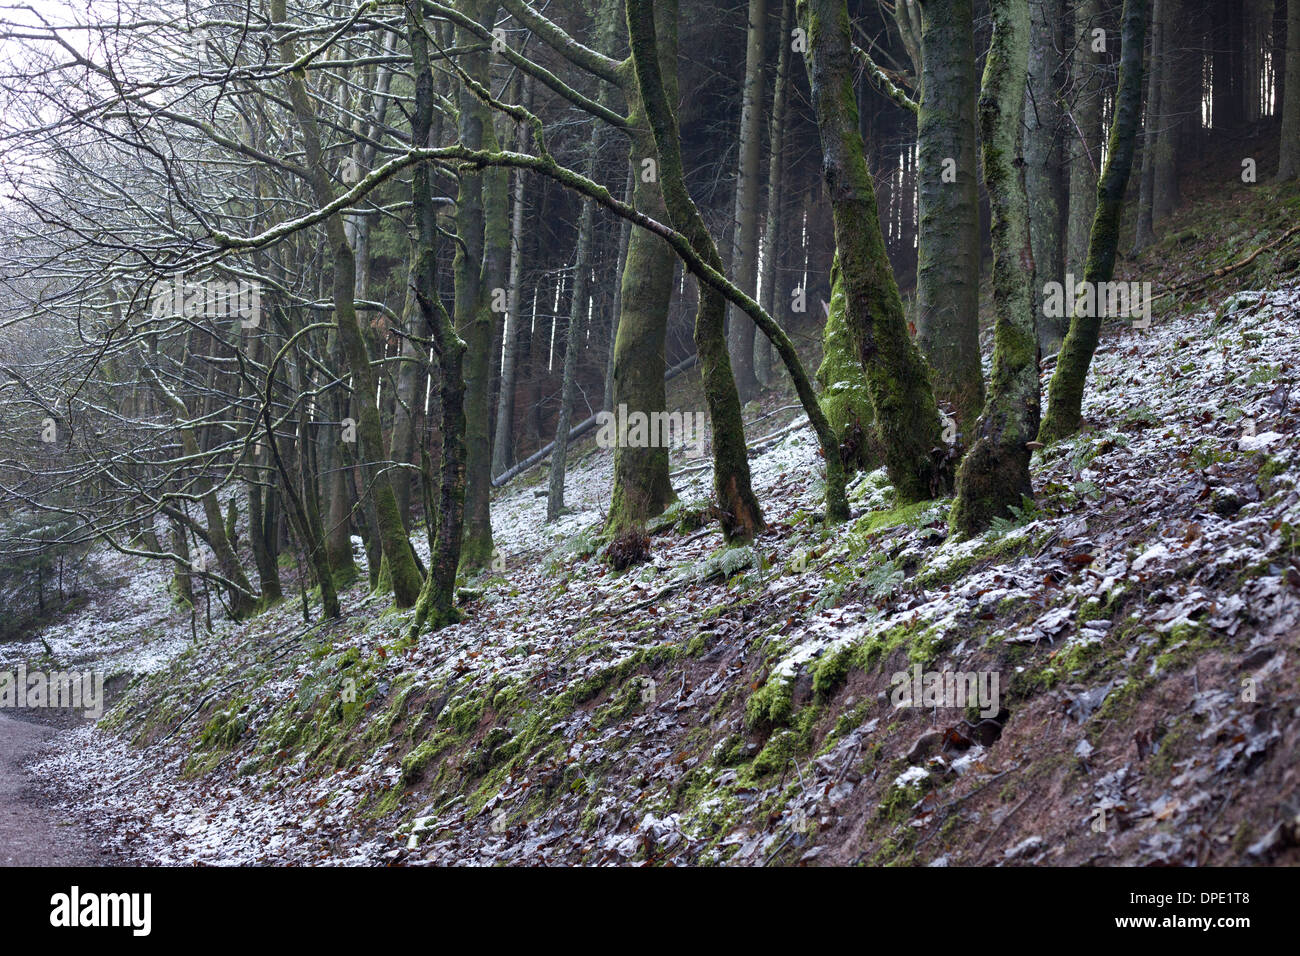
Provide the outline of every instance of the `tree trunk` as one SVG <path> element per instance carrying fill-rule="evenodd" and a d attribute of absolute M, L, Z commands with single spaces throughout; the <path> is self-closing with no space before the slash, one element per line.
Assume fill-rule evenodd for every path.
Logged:
<path fill-rule="evenodd" d="M 1147 74 L 1147 99 L 1144 114 L 1144 130 L 1139 200 L 1135 241 L 1133 254 L 1137 255 L 1155 242 L 1153 206 L 1157 144 L 1159 138 L 1162 110 L 1161 97 L 1162 55 L 1162 10 L 1163 0 L 1152 0 L 1149 70 Z"/>
<path fill-rule="evenodd" d="M 629 414 L 639 411 L 650 417 L 667 409 L 664 383 L 667 322 L 676 266 L 675 253 L 665 241 L 640 227 L 632 227 L 622 279 L 621 310 L 615 348 L 613 410 L 625 406 Z M 643 525 L 647 519 L 661 513 L 675 498 L 669 477 L 669 456 L 666 448 L 619 446 L 615 448 L 614 482 L 606 531 L 611 534 Z M 631 61 L 626 62 L 624 88 L 629 107 L 630 162 L 634 178 L 634 207 L 663 223 L 669 219 L 660 184 L 659 160 Z M 670 101 L 677 100 L 675 29 L 672 38 L 662 36 L 658 45 L 663 79 Z"/>
<path fill-rule="evenodd" d="M 782 206 L 785 174 L 784 161 L 784 146 L 789 80 L 790 42 L 790 19 L 794 0 L 777 0 L 781 8 L 778 42 L 779 50 L 769 127 L 769 163 L 761 281 L 762 305 L 769 315 L 777 317 L 776 292 L 778 249 L 782 241 Z M 765 336 L 756 340 L 755 355 L 755 376 L 762 386 L 767 387 L 773 383 L 771 344 Z"/>
<path fill-rule="evenodd" d="M 441 373 L 439 379 L 442 447 L 436 501 L 432 493 L 431 466 L 428 451 L 422 449 L 421 460 L 430 554 L 429 569 L 416 605 L 410 636 L 417 637 L 427 622 L 434 630 L 461 619 L 454 605 L 456 579 L 462 546 L 466 480 L 464 355 L 466 350 L 442 304 L 437 288 L 437 225 L 428 163 L 415 166 L 412 177 L 412 206 L 417 229 L 416 299 L 426 326 L 432 337 Z M 415 144 L 426 142 L 433 115 L 433 83 L 422 11 L 418 0 L 407 0 L 406 13 L 415 84 L 415 100 L 412 115 L 412 139 Z"/>
<path fill-rule="evenodd" d="M 611 309 L 609 341 L 602 404 L 602 411 L 612 411 L 614 400 L 614 385 L 616 345 L 622 311 L 622 293 L 623 281 L 615 282 L 613 301 Z M 617 275 L 621 277 L 625 272 L 632 226 L 630 222 L 624 220 L 619 223 L 619 241 L 617 257 Z M 633 175 L 629 167 L 627 179 L 622 199 L 626 202 L 632 202 L 634 188 Z"/>
<path fill-rule="evenodd" d="M 511 249 L 507 311 L 504 321 L 502 367 L 497 409 L 492 464 L 492 476 L 502 474 L 513 462 L 514 423 L 513 418 L 522 290 L 523 234 L 525 203 L 525 170 L 517 170 L 515 174 L 511 230 Z M 520 152 L 526 152 L 529 144 L 529 127 L 521 122 L 517 125 L 515 149 Z M 527 109 L 531 109 L 533 77 L 525 74 L 522 84 L 522 105 Z"/>
<path fill-rule="evenodd" d="M 918 115 L 919 189 L 919 231 L 916 306 L 917 341 L 933 370 L 936 397 L 952 407 L 963 436 L 969 436 L 983 404 L 983 383 L 979 346 L 979 315 L 980 249 L 976 114 L 977 84 L 972 0 L 927 0 L 922 9 L 921 55 L 923 80 Z"/>
<path fill-rule="evenodd" d="M 724 537 L 729 541 L 750 541 L 766 527 L 751 486 L 740 401 L 732 375 L 725 334 L 726 299 L 713 287 L 699 281 L 695 339 L 711 421 L 714 458 L 714 490 Z M 677 0 L 626 0 L 629 37 L 642 98 L 659 153 L 662 190 L 673 226 L 687 237 L 696 253 L 718 272 L 722 270 L 721 257 L 703 219 L 690 196 L 685 184 L 677 122 L 661 75 L 659 37 L 675 49 Z"/>
<path fill-rule="evenodd" d="M 749 0 L 745 75 L 743 84 L 738 175 L 735 197 L 732 267 L 735 284 L 752 297 L 756 296 L 758 253 L 759 198 L 762 148 L 762 125 L 761 120 L 764 80 L 764 59 L 767 0 Z M 739 311 L 732 307 L 728 330 L 729 354 L 739 396 L 743 405 L 757 395 L 760 386 L 754 368 L 755 329 L 752 322 L 741 319 Z"/>
<path fill-rule="evenodd" d="M 976 427 L 975 442 L 960 465 L 950 523 L 960 537 L 977 534 L 1032 492 L 1029 470 L 1031 451 L 1026 444 L 1035 438 L 1039 422 L 1039 342 L 1036 330 L 1035 272 L 1026 181 L 1028 164 L 1021 159 L 1021 117 L 1026 113 L 1026 54 L 1030 46 L 1030 0 L 991 0 L 993 30 L 980 100 L 980 126 L 984 174 L 992 215 L 992 291 L 995 321 L 995 345 L 988 401 Z"/>
<path fill-rule="evenodd" d="M 1287 35 L 1287 45 L 1285 67 L 1284 99 L 1281 105 L 1282 117 L 1279 162 L 1277 178 L 1280 182 L 1300 177 L 1300 0 L 1288 0 Z"/>
<path fill-rule="evenodd" d="M 462 168 L 456 218 L 459 238 L 456 255 L 456 326 L 467 347 L 465 362 L 465 536 L 460 556 L 462 572 L 473 572 L 490 566 L 493 544 L 490 511 L 491 468 L 490 393 L 494 317 L 490 307 L 494 289 L 504 289 L 508 279 L 509 223 L 507 212 L 508 171 L 502 166 L 479 171 Z M 459 143 L 469 149 L 497 149 L 491 110 L 462 83 L 458 103 L 460 112 Z M 481 85 L 490 86 L 490 60 L 486 49 L 462 56 L 466 74 Z M 494 26 L 497 4 L 488 0 L 467 0 L 464 6 L 477 23 L 489 30 Z M 472 48 L 478 41 L 468 30 L 458 29 L 458 45 Z"/>
<path fill-rule="evenodd" d="M 1039 337 L 1044 352 L 1056 352 L 1065 334 L 1069 317 L 1053 319 L 1043 317 L 1044 283 L 1063 281 L 1065 252 L 1062 230 L 1062 208 L 1066 185 L 1060 147 L 1062 114 L 1059 95 L 1063 67 L 1060 34 L 1065 15 L 1064 0 L 1030 0 L 1031 30 L 1029 39 L 1027 91 L 1024 113 L 1024 159 L 1029 208 L 1029 224 L 1038 284 L 1034 291 L 1034 307 L 1040 317 Z"/>
<path fill-rule="evenodd" d="M 1106 162 L 1099 182 L 1097 208 L 1090 237 L 1084 280 L 1095 289 L 1097 283 L 1109 281 L 1113 275 L 1124 196 L 1132 168 L 1142 95 L 1142 51 L 1148 0 L 1124 0 L 1121 27 L 1122 44 L 1119 87 L 1110 132 Z M 1047 444 L 1074 434 L 1080 426 L 1082 400 L 1089 366 L 1099 340 L 1101 315 L 1076 315 L 1072 319 L 1050 385 L 1048 409 L 1040 427 L 1039 441 Z"/>
<path fill-rule="evenodd" d="M 577 390 L 577 371 L 585 334 L 588 305 L 588 290 L 591 261 L 592 234 L 594 226 L 594 207 L 590 198 L 583 201 L 578 232 L 573 289 L 571 297 L 560 405 L 554 449 L 551 460 L 546 522 L 552 521 L 564 514 L 564 488 L 567 458 L 568 439 L 572 418 L 572 410 Z M 593 135 L 593 160 L 589 165 L 588 175 L 594 165 L 594 148 L 599 140 Z"/>
<path fill-rule="evenodd" d="M 1152 225 L 1158 225 L 1174 211 L 1179 202 L 1179 152 L 1177 146 L 1180 131 L 1187 118 L 1180 113 L 1180 84 L 1184 81 L 1186 59 L 1181 47 L 1183 8 L 1183 0 L 1161 0 L 1160 45 L 1160 102 L 1159 131 L 1153 157 Z"/>
<path fill-rule="evenodd" d="M 891 270 L 879 222 L 872 178 L 867 166 L 853 87 L 854 68 L 849 18 L 845 0 L 799 0 L 805 15 L 809 50 L 807 59 L 813 102 L 821 138 L 824 180 L 832 207 L 835 239 L 846 288 L 846 313 L 849 329 L 864 369 L 887 468 L 901 501 L 919 501 L 945 493 L 951 480 L 945 463 L 940 422 L 925 363 L 909 336 L 898 289 Z"/>
<path fill-rule="evenodd" d="M 1101 161 L 1101 120 L 1103 55 L 1095 47 L 1092 30 L 1101 25 L 1100 0 L 1079 0 L 1075 10 L 1075 42 L 1072 67 L 1072 86 L 1075 96 L 1072 114 L 1067 120 L 1067 140 L 1070 144 L 1069 205 L 1067 220 L 1066 272 L 1075 276 L 1082 275 L 1086 262 L 1088 241 L 1096 206 L 1098 171 Z"/>

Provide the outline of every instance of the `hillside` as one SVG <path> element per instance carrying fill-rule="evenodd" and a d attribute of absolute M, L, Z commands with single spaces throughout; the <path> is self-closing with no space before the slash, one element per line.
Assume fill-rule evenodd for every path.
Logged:
<path fill-rule="evenodd" d="M 465 623 L 406 641 L 408 617 L 358 583 L 342 594 L 343 621 L 306 626 L 297 593 L 244 625 L 214 618 L 212 632 L 170 602 L 163 568 L 97 550 L 92 557 L 104 583 L 89 603 L 28 641 L 0 645 L 0 666 L 96 667 L 109 671 L 116 702 L 103 720 L 60 733 L 33 771 L 64 811 L 90 821 L 105 848 L 139 863 L 493 864 L 1294 864 L 1300 861 L 1300 797 L 1293 756 L 1300 744 L 1300 334 L 1299 251 L 1291 241 L 1221 278 L 1162 299 L 1151 328 L 1108 327 L 1093 367 L 1080 435 L 1034 453 L 1035 502 L 970 542 L 945 541 L 947 499 L 897 508 L 882 470 L 851 482 L 852 521 L 828 532 L 819 520 L 818 453 L 811 431 L 780 394 L 747 411 L 753 481 L 770 527 L 752 547 L 727 549 L 703 510 L 711 486 L 708 459 L 673 458 L 678 504 L 652 527 L 648 562 L 614 573 L 593 536 L 607 506 L 612 456 L 586 439 L 570 468 L 567 517 L 547 527 L 540 469 L 499 490 L 492 506 L 499 572 L 468 584 Z M 1192 196 L 1142 261 L 1121 263 L 1120 278 L 1153 278 L 1158 291 L 1239 261 L 1295 222 L 1300 202 L 1295 187 Z M 995 693 L 988 706 L 897 706 L 896 690 L 927 673 L 968 674 Z"/>

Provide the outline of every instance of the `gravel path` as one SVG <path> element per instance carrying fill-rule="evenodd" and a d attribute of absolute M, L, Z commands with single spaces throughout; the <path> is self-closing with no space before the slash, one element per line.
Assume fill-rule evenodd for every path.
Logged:
<path fill-rule="evenodd" d="M 38 797 L 32 785 L 33 781 L 22 765 L 58 730 L 0 715 L 0 866 L 78 866 L 111 864 L 115 861 L 97 847 L 75 820 L 67 818 Z"/>

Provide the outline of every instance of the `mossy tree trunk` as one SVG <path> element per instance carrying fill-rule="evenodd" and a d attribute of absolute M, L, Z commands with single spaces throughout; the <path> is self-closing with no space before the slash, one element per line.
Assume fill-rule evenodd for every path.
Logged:
<path fill-rule="evenodd" d="M 848 328 L 845 313 L 846 297 L 841 267 L 836 256 L 831 268 L 831 301 L 827 304 L 823 340 L 823 359 L 817 371 L 817 379 L 821 390 L 820 403 L 828 421 L 839 437 L 841 457 L 847 471 L 869 470 L 879 466 L 878 451 L 871 439 L 874 417 L 866 379 Z"/>
<path fill-rule="evenodd" d="M 1097 206 L 1091 231 L 1084 280 L 1092 285 L 1112 280 L 1119 237 L 1123 200 L 1132 168 L 1141 107 L 1143 39 L 1146 25 L 1147 0 L 1125 0 L 1121 20 L 1122 45 L 1119 83 L 1106 160 L 1099 180 Z M 1102 316 L 1074 314 L 1050 384 L 1048 409 L 1040 427 L 1039 441 L 1047 444 L 1072 435 L 1079 429 L 1083 394 L 1090 364 L 1099 340 Z"/>
<path fill-rule="evenodd" d="M 751 486 L 740 401 L 732 374 L 725 332 L 726 301 L 719 291 L 701 281 L 695 327 L 695 341 L 711 420 L 716 501 L 724 535 L 728 541 L 749 541 L 766 527 Z M 677 8 L 675 0 L 627 0 L 628 30 L 641 97 L 659 151 L 661 184 L 671 223 L 689 240 L 694 251 L 715 270 L 722 271 L 721 257 L 704 221 L 687 190 L 682 163 L 678 127 L 661 74 L 658 38 L 661 32 L 675 48 Z"/>
<path fill-rule="evenodd" d="M 1035 266 L 1029 224 L 1029 209 L 1022 152 L 1022 119 L 1025 109 L 1026 70 L 1030 25 L 1029 0 L 993 0 L 990 6 L 993 32 L 986 65 L 979 109 L 984 178 L 990 201 L 993 256 L 992 291 L 995 320 L 995 343 L 991 381 L 985 408 L 976 426 L 975 441 L 960 465 L 950 520 L 953 530 L 962 537 L 978 533 L 1032 491 L 1029 470 L 1031 451 L 1027 444 L 1036 436 L 1040 414 L 1038 365 L 1039 351 L 1034 290 Z"/>
<path fill-rule="evenodd" d="M 436 500 L 432 490 L 433 480 L 428 450 L 422 450 L 421 458 L 430 558 L 428 573 L 418 600 L 410 634 L 417 637 L 427 622 L 434 629 L 459 621 L 460 615 L 454 605 L 456 578 L 463 538 L 466 478 L 464 357 L 466 349 L 442 303 L 437 288 L 437 249 L 438 233 L 429 164 L 416 165 L 412 178 L 412 205 L 417 231 L 414 275 L 416 300 L 438 360 L 442 442 Z M 423 16 L 419 0 L 407 0 L 406 15 L 415 81 L 415 98 L 412 115 L 412 141 L 416 145 L 427 142 L 433 114 L 434 82 L 429 61 Z"/>
<path fill-rule="evenodd" d="M 886 466 L 902 502 L 924 500 L 947 492 L 950 481 L 938 412 L 925 361 L 910 338 L 899 293 L 890 265 L 879 221 L 873 183 L 866 160 L 854 88 L 854 68 L 849 17 L 845 0 L 799 0 L 808 40 L 808 66 L 814 106 L 821 138 L 824 178 L 832 208 L 836 244 L 846 288 L 846 316 L 858 355 L 864 368 Z"/>
<path fill-rule="evenodd" d="M 972 0 L 928 0 L 922 7 L 920 50 L 922 65 L 922 89 L 918 112 L 919 196 L 919 226 L 916 307 L 917 341 L 932 367 L 936 397 L 951 406 L 962 435 L 969 436 L 983 405 L 983 382 L 979 346 L 980 245 L 976 115 L 978 84 L 974 46 L 974 13 Z"/>
<path fill-rule="evenodd" d="M 648 231 L 636 226 L 631 229 L 621 282 L 619 319 L 614 348 L 613 410 L 625 405 L 629 414 L 639 411 L 651 416 L 666 409 L 665 346 L 669 306 L 677 262 L 670 245 Z M 615 448 L 614 479 L 607 529 L 611 534 L 642 525 L 649 518 L 661 513 L 675 498 L 669 477 L 668 450 L 655 447 L 625 447 L 621 444 Z M 624 87 L 629 107 L 630 160 L 633 177 L 633 205 L 661 223 L 669 220 L 660 184 L 659 160 L 652 132 L 639 96 L 632 64 L 627 61 Z M 663 79 L 674 100 L 676 95 L 676 43 L 669 38 L 659 44 Z"/>

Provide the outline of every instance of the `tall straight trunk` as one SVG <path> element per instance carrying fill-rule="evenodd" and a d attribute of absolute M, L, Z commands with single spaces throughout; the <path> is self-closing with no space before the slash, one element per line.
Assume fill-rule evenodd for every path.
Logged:
<path fill-rule="evenodd" d="M 764 59 L 767 0 L 749 0 L 748 15 L 746 65 L 743 85 L 740 130 L 739 168 L 735 199 L 732 263 L 735 284 L 752 297 L 756 295 L 759 225 L 759 203 L 762 145 L 762 111 L 765 63 Z M 755 328 L 752 322 L 742 319 L 739 310 L 732 307 L 728 333 L 730 360 L 741 402 L 747 402 L 758 393 L 759 384 L 754 367 Z"/>
<path fill-rule="evenodd" d="M 1103 53 L 1095 48 L 1092 31 L 1101 24 L 1100 0 L 1078 0 L 1074 16 L 1075 42 L 1073 54 L 1071 83 L 1075 96 L 1072 114 L 1067 119 L 1067 140 L 1069 144 L 1069 204 L 1067 220 L 1066 271 L 1073 275 L 1081 275 L 1086 263 L 1088 241 L 1096 206 L 1098 170 L 1101 163 L 1101 121 Z"/>
<path fill-rule="evenodd" d="M 344 444 L 344 422 L 351 414 L 348 395 L 341 387 L 334 387 L 322 401 L 326 401 L 331 425 L 317 429 L 316 438 L 319 444 L 317 455 L 320 465 L 322 491 L 325 501 L 325 540 L 331 566 L 340 581 L 350 581 L 357 573 L 351 544 L 352 484 L 353 475 Z M 328 335 L 328 353 L 334 368 L 342 369 L 346 362 L 336 334 Z M 372 575 L 379 569 L 371 566 Z"/>
<path fill-rule="evenodd" d="M 413 170 L 411 191 L 413 212 L 417 228 L 416 298 L 438 359 L 442 441 L 437 496 L 433 496 L 430 458 L 427 449 L 422 449 L 421 460 L 430 554 L 429 569 L 417 602 L 410 634 L 416 637 L 428 622 L 434 630 L 461 619 L 454 605 L 456 579 L 462 546 L 466 480 L 464 355 L 467 349 L 442 305 L 437 286 L 437 226 L 429 165 L 421 163 Z M 417 145 L 426 142 L 432 121 L 434 97 L 423 16 L 419 0 L 407 0 L 406 13 L 415 84 L 415 98 L 412 116 L 412 142 Z"/>
<path fill-rule="evenodd" d="M 614 285 L 614 290 L 610 321 L 609 340 L 602 404 L 602 410 L 609 411 L 613 410 L 616 345 L 622 311 L 622 281 L 617 281 Z M 625 271 L 632 227 L 630 221 L 622 220 L 619 225 L 619 240 L 617 256 L 617 275 L 621 277 Z M 630 167 L 622 199 L 626 202 L 632 202 L 634 189 L 633 174 Z"/>
<path fill-rule="evenodd" d="M 974 9 L 972 0 L 928 0 L 922 8 L 921 38 L 922 90 L 918 113 L 919 193 L 919 230 L 916 311 L 917 340 L 933 371 L 936 397 L 953 407 L 962 435 L 969 436 L 983 404 L 983 383 L 979 346 L 979 313 L 980 251 L 976 108 L 978 89 L 974 43 Z"/>
<path fill-rule="evenodd" d="M 492 475 L 499 475 L 513 463 L 515 385 L 518 354 L 522 275 L 526 172 L 521 169 L 515 172 L 511 226 L 511 246 L 506 315 L 504 319 L 502 363 L 492 461 Z M 527 124 L 521 122 L 517 124 L 515 149 L 519 152 L 527 152 L 530 132 Z M 524 76 L 522 83 L 522 106 L 531 110 L 533 79 L 530 73 Z"/>
<path fill-rule="evenodd" d="M 950 521 L 954 532 L 965 537 L 980 532 L 1032 491 L 1029 467 L 1031 452 L 1027 444 L 1037 435 L 1040 411 L 1038 371 L 1039 343 L 1036 329 L 1035 270 L 1026 179 L 1030 165 L 1021 159 L 1021 146 L 1028 148 L 1029 131 L 1022 133 L 1021 119 L 1026 107 L 1026 54 L 1030 47 L 1030 0 L 992 0 L 990 8 L 993 30 L 980 99 L 980 125 L 984 175 L 992 216 L 991 232 L 993 245 L 992 288 L 995 324 L 993 367 L 987 403 L 976 427 L 975 442 L 961 463 Z"/>
<path fill-rule="evenodd" d="M 578 231 L 573 288 L 571 296 L 560 404 L 555 443 L 551 459 L 546 520 L 550 522 L 561 516 L 564 511 L 564 493 L 568 440 L 577 388 L 577 370 L 585 335 L 588 306 L 588 289 L 591 264 L 592 233 L 594 226 L 594 205 L 590 199 L 584 199 L 582 206 Z"/>
<path fill-rule="evenodd" d="M 1288 14 L 1287 18 L 1284 96 L 1281 106 L 1282 118 L 1278 172 L 1277 181 L 1286 181 L 1300 176 L 1300 0 L 1288 0 Z"/>
<path fill-rule="evenodd" d="M 1090 237 L 1084 280 L 1095 289 L 1097 283 L 1110 281 L 1113 276 L 1124 196 L 1132 169 L 1142 96 L 1142 59 L 1148 0 L 1124 0 L 1121 22 L 1121 53 L 1119 85 L 1110 133 L 1106 162 L 1099 181 L 1097 208 Z M 1102 318 L 1099 314 L 1081 315 L 1073 315 L 1050 385 L 1048 408 L 1040 429 L 1039 440 L 1046 444 L 1073 435 L 1080 426 L 1082 401 L 1089 367 L 1099 340 Z"/>
<path fill-rule="evenodd" d="M 1159 131 L 1153 157 L 1152 219 L 1155 226 L 1172 214 L 1179 202 L 1179 187 L 1178 183 L 1179 153 L 1177 145 L 1181 129 L 1187 119 L 1180 112 L 1180 86 L 1186 80 L 1184 67 L 1186 60 L 1181 45 L 1182 34 L 1183 0 L 1161 0 L 1160 37 L 1160 102 Z"/>
<path fill-rule="evenodd" d="M 1139 201 L 1134 249 L 1135 255 L 1155 242 L 1153 205 L 1157 143 L 1160 137 L 1162 107 L 1161 100 L 1162 54 L 1163 0 L 1152 0 L 1150 39 L 1150 55 L 1148 71 Z"/>
<path fill-rule="evenodd" d="M 333 302 L 336 327 L 353 380 L 353 390 L 358 412 L 358 439 L 366 467 L 363 475 L 374 499 L 384 559 L 389 566 L 395 602 L 401 608 L 413 606 L 423 583 L 398 508 L 388 473 L 375 465 L 385 460 L 386 450 L 376 397 L 376 382 L 365 340 L 354 306 L 355 260 L 345 234 L 342 216 L 336 213 L 324 220 L 333 264 Z M 317 205 L 326 206 L 335 198 L 329 172 L 326 168 L 314 107 L 302 71 L 288 74 L 289 97 L 303 138 L 308 178 Z M 284 23 L 284 0 L 272 0 L 272 19 L 277 23 Z M 290 62 L 295 58 L 293 39 L 284 39 L 282 53 Z"/>
<path fill-rule="evenodd" d="M 711 419 L 716 503 L 725 539 L 732 541 L 749 541 L 766 527 L 751 486 L 740 401 L 731 369 L 725 334 L 726 301 L 719 291 L 699 281 L 695 339 Z M 721 257 L 703 219 L 686 189 L 677 122 L 660 70 L 660 37 L 675 50 L 677 0 L 627 0 L 628 31 L 642 100 L 658 147 L 663 193 L 673 226 L 688 238 L 694 251 L 718 272 L 722 271 Z"/>
<path fill-rule="evenodd" d="M 615 410 L 625 405 L 629 414 L 640 411 L 649 417 L 666 410 L 665 351 L 668 316 L 677 259 L 668 243 L 640 227 L 632 227 L 622 278 L 621 309 L 615 346 L 613 404 Z M 662 512 L 676 498 L 670 482 L 668 449 L 655 447 L 624 447 L 622 442 L 615 448 L 614 481 L 606 530 L 612 534 L 644 524 L 646 520 Z M 634 180 L 634 207 L 663 223 L 669 219 L 660 184 L 659 160 L 653 135 L 636 84 L 635 70 L 630 60 L 625 63 L 623 88 L 629 104 L 630 162 Z M 664 84 L 671 102 L 677 101 L 675 30 L 673 38 L 661 37 L 658 47 Z"/>
<path fill-rule="evenodd" d="M 509 221 L 507 213 L 508 172 L 503 166 L 480 171 L 461 170 L 457 210 L 456 295 L 456 325 L 466 343 L 464 408 L 466 421 L 465 440 L 466 449 L 465 536 L 460 556 L 462 571 L 476 571 L 490 566 L 493 548 L 490 506 L 491 474 L 490 395 L 494 313 L 490 309 L 495 288 L 504 288 L 508 278 L 509 246 Z M 463 83 L 459 93 L 459 143 L 469 149 L 497 149 L 491 110 Z M 490 85 L 491 63 L 486 49 L 463 56 L 466 75 L 485 87 Z M 477 23 L 489 30 L 494 26 L 497 4 L 488 0 L 469 0 L 462 6 Z M 472 48 L 478 41 L 469 30 L 457 29 L 457 44 Z"/>
<path fill-rule="evenodd" d="M 1039 337 L 1044 351 L 1055 352 L 1066 333 L 1067 318 L 1052 319 L 1043 317 L 1044 283 L 1063 281 L 1065 252 L 1062 228 L 1062 209 L 1066 189 L 1065 170 L 1060 147 L 1062 114 L 1059 96 L 1063 67 L 1060 32 L 1065 16 L 1065 0 L 1030 0 L 1031 24 L 1028 48 L 1027 91 L 1024 110 L 1024 156 L 1029 208 L 1029 226 L 1038 279 L 1035 295 L 1035 308 L 1040 318 Z"/>
<path fill-rule="evenodd" d="M 391 478 L 400 513 L 406 526 L 411 527 L 411 516 L 412 461 L 414 448 L 414 429 L 418 405 L 423 397 L 419 388 L 422 380 L 421 371 L 425 363 L 416 345 L 404 335 L 400 344 L 389 458 L 401 467 L 394 468 Z M 407 335 L 417 334 L 417 308 L 414 289 L 418 246 L 411 242 L 406 292 L 402 314 L 402 328 Z"/>
<path fill-rule="evenodd" d="M 794 0 L 776 0 L 780 5 L 779 49 L 769 126 L 769 161 L 761 281 L 762 305 L 769 315 L 776 316 L 776 290 L 778 250 L 782 240 L 782 217 L 781 208 L 785 175 L 784 148 L 789 79 L 791 16 Z M 767 337 L 756 340 L 755 353 L 755 377 L 763 387 L 772 385 L 772 347 Z"/>
<path fill-rule="evenodd" d="M 835 239 L 846 287 L 846 316 L 851 336 L 867 376 L 868 388 L 887 468 L 901 502 L 929 499 L 948 490 L 951 474 L 944 461 L 940 421 L 925 362 L 909 336 L 898 288 L 891 270 L 878 217 L 873 181 L 867 166 L 854 89 L 854 65 L 847 0 L 800 0 L 808 42 L 807 64 L 822 148 L 824 180 L 832 207 Z"/>
<path fill-rule="evenodd" d="M 1288 37 L 1290 33 L 1288 26 L 1290 6 L 1288 0 L 1274 0 L 1274 7 L 1272 25 L 1272 61 L 1274 82 L 1273 97 L 1275 121 L 1280 124 L 1283 116 L 1286 93 Z"/>

